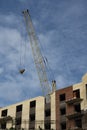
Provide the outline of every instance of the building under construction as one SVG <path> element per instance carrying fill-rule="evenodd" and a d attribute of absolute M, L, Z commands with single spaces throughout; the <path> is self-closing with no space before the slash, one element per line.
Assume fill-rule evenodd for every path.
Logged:
<path fill-rule="evenodd" d="M 85 74 L 82 78 L 82 79 L 81 83 L 75 84 L 71 86 L 69 86 L 65 88 L 56 90 L 56 82 L 54 79 L 52 82 L 52 89 L 51 89 L 48 81 L 48 77 L 46 73 L 46 62 L 43 57 L 40 50 L 38 42 L 39 42 L 38 38 L 35 32 L 31 18 L 28 10 L 24 10 L 23 13 L 30 41 L 33 56 L 41 86 L 43 93 L 44 96 L 41 96 L 21 102 L 8 106 L 1 108 L 0 109 L 0 129 L 10 129 L 21 130 L 19 129 L 26 130 L 87 130 L 87 74 Z M 19 72 L 22 74 L 24 73 L 25 69 L 26 68 L 22 68 Z"/>
<path fill-rule="evenodd" d="M 57 90 L 51 94 L 50 95 L 50 102 L 48 103 L 46 102 L 45 97 L 41 96 L 37 97 L 32 99 L 26 100 L 22 102 L 1 108 L 0 109 L 0 128 L 3 129 L 7 129 L 11 128 L 28 130 L 64 130 L 87 130 L 87 74 L 85 74 L 82 78 L 82 82 L 73 85 L 62 89 Z"/>

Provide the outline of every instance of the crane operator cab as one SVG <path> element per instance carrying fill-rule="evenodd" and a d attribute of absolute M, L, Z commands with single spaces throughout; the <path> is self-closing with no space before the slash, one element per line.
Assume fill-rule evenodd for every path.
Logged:
<path fill-rule="evenodd" d="M 23 74 L 25 71 L 25 69 L 21 69 L 19 70 L 20 74 Z"/>

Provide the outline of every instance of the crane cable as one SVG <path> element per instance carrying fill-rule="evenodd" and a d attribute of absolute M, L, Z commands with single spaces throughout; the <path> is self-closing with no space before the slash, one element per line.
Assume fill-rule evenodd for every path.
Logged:
<path fill-rule="evenodd" d="M 40 41 L 38 36 L 37 36 L 39 43 L 38 41 L 39 45 L 39 46 L 42 51 L 41 50 L 43 60 L 45 64 L 46 70 L 48 73 L 47 72 L 48 78 L 48 79 L 51 83 L 53 79 L 54 81 L 55 78 L 53 77 L 55 77 L 53 72 L 52 71 L 51 66 L 50 68 L 49 62 L 47 58 L 44 54 L 44 49 L 47 55 L 47 48 L 46 48 L 44 43 L 44 48 L 42 45 Z"/>
<path fill-rule="evenodd" d="M 25 65 L 26 53 L 26 43 L 25 41 L 24 45 L 22 41 L 20 44 L 20 70 L 19 71 L 22 75 L 24 73 L 25 69 Z"/>

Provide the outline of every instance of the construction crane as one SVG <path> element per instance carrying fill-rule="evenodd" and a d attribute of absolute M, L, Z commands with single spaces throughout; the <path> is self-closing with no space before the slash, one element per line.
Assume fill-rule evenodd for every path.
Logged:
<path fill-rule="evenodd" d="M 26 10 L 22 12 L 26 23 L 26 27 L 30 41 L 31 46 L 34 60 L 38 74 L 42 90 L 44 96 L 48 98 L 46 99 L 49 100 L 48 96 L 51 92 L 52 91 L 48 81 L 48 78 L 46 73 L 46 69 L 45 62 L 42 55 L 39 45 L 39 41 L 37 36 L 35 32 L 34 26 L 33 25 L 32 20 L 29 13 L 29 10 Z"/>

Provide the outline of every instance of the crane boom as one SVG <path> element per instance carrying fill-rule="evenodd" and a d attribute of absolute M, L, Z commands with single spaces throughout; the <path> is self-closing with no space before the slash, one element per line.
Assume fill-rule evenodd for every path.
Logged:
<path fill-rule="evenodd" d="M 47 96 L 49 93 L 50 95 L 51 89 L 49 85 L 48 78 L 46 72 L 46 68 L 44 60 L 39 47 L 39 43 L 38 45 L 39 41 L 38 38 L 35 32 L 35 31 L 31 18 L 28 10 L 24 10 L 26 11 L 23 11 L 24 19 L 25 17 L 26 26 L 28 34 L 30 41 L 31 46 L 34 60 L 36 67 L 40 82 L 42 90 L 44 96 Z"/>

